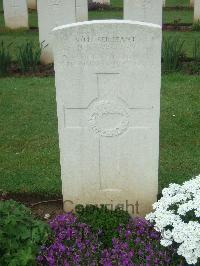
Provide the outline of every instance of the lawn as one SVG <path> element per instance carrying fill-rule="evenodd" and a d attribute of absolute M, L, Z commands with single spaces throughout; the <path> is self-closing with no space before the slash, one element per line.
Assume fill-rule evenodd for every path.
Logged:
<path fill-rule="evenodd" d="M 188 7 L 190 2 L 189 0 L 166 0 L 166 6 L 173 6 L 171 7 L 176 6 L 178 6 L 181 7 L 179 6 Z"/>
<path fill-rule="evenodd" d="M 0 117 L 1 124 L 0 141 L 0 187 L 6 190 L 14 192 L 35 192 L 57 194 L 60 192 L 61 185 L 60 180 L 59 155 L 58 148 L 57 125 L 54 82 L 54 78 L 6 78 L 0 80 L 0 104 L 1 108 Z"/>
<path fill-rule="evenodd" d="M 193 10 L 189 9 L 191 10 L 165 10 L 163 13 L 163 22 L 166 23 L 192 23 L 193 21 Z"/>
<path fill-rule="evenodd" d="M 4 190 L 14 192 L 25 192 L 49 195 L 59 194 L 61 190 L 59 158 L 56 111 L 54 78 L 30 78 L 3 78 L 0 82 L 0 104 L 1 108 L 0 113 L 1 128 L 0 137 L 0 187 Z M 161 130 L 160 153 L 160 172 L 159 177 L 160 189 L 166 186 L 171 182 L 175 182 L 179 183 L 198 173 L 199 169 L 200 148 L 198 141 L 198 134 L 200 129 L 199 122 L 199 91 L 200 77 L 182 75 L 182 74 L 163 75 L 162 82 L 161 107 Z"/>
<path fill-rule="evenodd" d="M 0 79 L 0 121 L 1 125 L 0 138 L 0 189 L 16 193 L 16 192 L 35 193 L 44 195 L 60 195 L 61 189 L 57 124 L 54 81 L 53 77 L 38 78 L 34 77 L 28 77 L 14 78 L 9 77 Z M 190 177 L 199 173 L 200 150 L 198 139 L 198 133 L 200 129 L 199 120 L 199 91 L 200 77 L 177 73 L 162 76 L 162 82 L 161 105 L 160 157 L 159 186 L 160 190 L 172 182 L 180 183 Z M 16 60 L 17 47 L 28 40 L 31 40 L 38 45 L 38 31 L 11 31 L 5 30 L 4 26 L 2 8 L 2 0 L 0 0 L 0 31 L 1 39 L 7 44 L 12 43 L 11 49 L 14 60 Z M 164 32 L 163 37 L 176 36 L 181 40 L 186 40 L 184 45 L 187 56 L 192 56 L 192 48 L 195 39 L 199 38 L 199 32 Z M 122 5 L 122 1 L 118 0 L 113 0 L 112 5 L 121 9 L 104 12 L 98 12 L 94 11 L 89 13 L 89 19 L 118 18 L 122 18 Z M 164 10 L 164 22 L 173 22 L 181 18 L 181 22 L 192 22 L 192 10 L 174 11 Z M 171 6 L 180 5 L 187 6 L 190 1 L 182 0 L 167 0 L 167 6 Z M 37 27 L 37 19 L 36 12 L 30 12 L 29 17 L 31 27 Z"/>

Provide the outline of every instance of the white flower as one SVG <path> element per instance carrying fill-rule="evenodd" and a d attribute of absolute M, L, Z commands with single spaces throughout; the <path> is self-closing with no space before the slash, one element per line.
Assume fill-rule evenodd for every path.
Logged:
<path fill-rule="evenodd" d="M 160 243 L 162 243 L 160 244 L 166 247 L 172 245 L 173 241 L 171 240 L 161 239 Z"/>
<path fill-rule="evenodd" d="M 44 219 L 48 220 L 50 218 L 50 214 L 46 213 L 44 216 Z"/>
<path fill-rule="evenodd" d="M 161 240 L 161 244 L 164 246 L 169 246 L 174 242 L 178 244 L 178 248 L 177 253 L 185 258 L 188 264 L 196 264 L 200 258 L 200 175 L 192 179 L 183 183 L 183 185 L 174 184 L 170 184 L 168 188 L 163 189 L 162 193 L 163 197 L 157 202 L 153 204 L 154 211 L 146 216 L 146 219 L 154 223 L 155 230 L 161 232 L 162 239 Z M 170 230 L 167 228 L 171 228 Z"/>

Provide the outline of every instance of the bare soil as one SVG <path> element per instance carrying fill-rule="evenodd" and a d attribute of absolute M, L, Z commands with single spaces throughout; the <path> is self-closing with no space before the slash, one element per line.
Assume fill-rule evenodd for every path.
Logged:
<path fill-rule="evenodd" d="M 1 193 L 0 194 L 0 200 L 11 200 L 11 199 L 23 204 L 29 208 L 30 208 L 33 214 L 33 215 L 42 220 L 47 220 L 51 219 L 57 215 L 60 214 L 64 213 L 63 209 L 63 205 L 62 196 L 58 197 L 49 197 L 44 195 L 44 196 L 36 194 L 11 194 L 3 192 Z"/>
<path fill-rule="evenodd" d="M 164 26 L 162 27 L 164 31 L 178 31 L 185 32 L 192 31 L 192 24 L 190 23 L 176 23 L 178 24 L 174 23 L 173 24 L 171 23 L 167 23 L 162 25 Z"/>
<path fill-rule="evenodd" d="M 19 77 L 24 76 L 24 77 L 28 76 L 41 77 L 54 76 L 54 69 L 53 64 L 47 65 L 43 65 L 39 64 L 37 65 L 37 69 L 35 71 L 31 70 L 27 70 L 25 73 L 21 72 L 17 64 L 15 63 L 14 62 L 11 66 L 11 67 L 8 72 L 8 76 L 9 75 L 13 77 Z"/>

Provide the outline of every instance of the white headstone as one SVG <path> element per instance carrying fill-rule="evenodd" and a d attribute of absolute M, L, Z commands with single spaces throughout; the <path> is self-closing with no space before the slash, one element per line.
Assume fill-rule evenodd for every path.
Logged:
<path fill-rule="evenodd" d="M 194 0 L 194 22 L 199 22 L 200 24 L 200 0 Z"/>
<path fill-rule="evenodd" d="M 44 48 L 42 49 L 41 60 L 42 63 L 45 64 L 53 63 L 53 55 L 51 42 L 52 36 L 51 32 L 53 28 L 62 25 L 64 25 L 76 22 L 80 20 L 81 21 L 88 18 L 88 14 L 87 1 L 83 0 L 37 0 L 38 17 L 39 33 L 39 38 L 40 42 Z"/>
<path fill-rule="evenodd" d="M 64 202 L 64 207 L 66 211 L 72 210 L 76 204 L 107 204 L 115 208 L 118 204 L 120 208 L 128 209 L 131 214 L 143 215 L 151 210 L 152 203 L 156 201 L 158 186 L 159 127 L 161 64 L 161 27 L 157 25 L 129 21 L 110 20 L 79 23 L 63 26 L 54 29 L 54 51 L 58 123 L 59 121 L 59 138 L 61 157 L 62 187 Z"/>
<path fill-rule="evenodd" d="M 76 0 L 76 22 L 78 22 L 87 21 L 88 19 L 88 0 Z"/>
<path fill-rule="evenodd" d="M 157 24 L 162 25 L 162 7 L 163 3 L 162 0 L 124 0 L 124 19 L 132 20 L 136 21 L 140 21 L 144 22 L 153 23 Z"/>
<path fill-rule="evenodd" d="M 5 22 L 5 26 L 11 29 L 26 28 L 28 28 L 28 14 L 27 1 L 25 0 L 3 0 L 4 18 Z"/>
<path fill-rule="evenodd" d="M 29 10 L 30 9 L 37 9 L 37 0 L 27 0 Z"/>

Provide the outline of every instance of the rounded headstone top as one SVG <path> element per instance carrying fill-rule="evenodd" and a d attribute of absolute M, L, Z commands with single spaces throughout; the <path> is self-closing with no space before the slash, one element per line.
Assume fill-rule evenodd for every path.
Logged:
<path fill-rule="evenodd" d="M 154 28 L 160 28 L 161 30 L 161 26 L 157 24 L 142 22 L 138 21 L 124 20 L 111 19 L 113 20 L 100 20 L 86 21 L 82 22 L 74 23 L 69 24 L 56 27 L 53 30 L 53 32 L 66 29 L 69 28 L 79 27 L 82 26 L 98 24 L 100 25 L 109 24 L 114 24 L 112 25 L 120 24 L 133 25 L 144 26 Z"/>

